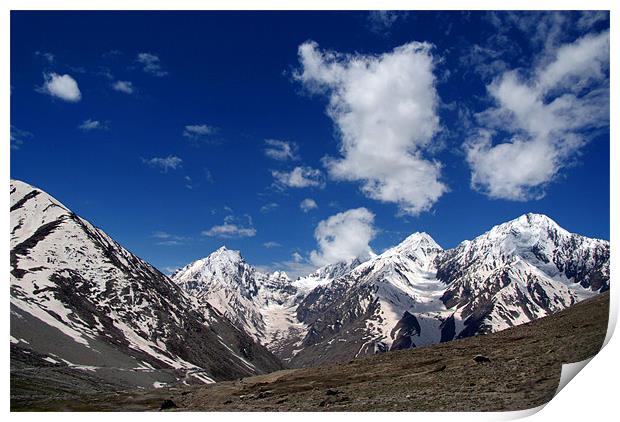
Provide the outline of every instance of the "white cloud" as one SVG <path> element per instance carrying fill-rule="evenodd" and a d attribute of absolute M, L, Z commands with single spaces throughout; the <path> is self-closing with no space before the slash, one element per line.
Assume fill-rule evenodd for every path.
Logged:
<path fill-rule="evenodd" d="M 264 247 L 269 249 L 274 248 L 280 247 L 283 246 L 279 243 L 275 241 L 270 241 L 263 243 L 263 245 Z"/>
<path fill-rule="evenodd" d="M 81 99 L 81 93 L 76 80 L 67 74 L 61 75 L 54 73 L 44 74 L 45 82 L 39 91 L 47 94 L 51 96 L 56 97 L 68 102 L 79 102 Z"/>
<path fill-rule="evenodd" d="M 268 146 L 264 150 L 267 157 L 280 161 L 295 160 L 299 159 L 298 152 L 298 147 L 296 143 L 292 142 L 278 140 L 272 139 L 266 139 L 264 143 Z"/>
<path fill-rule="evenodd" d="M 128 81 L 120 81 L 120 80 L 115 82 L 112 86 L 114 90 L 128 94 L 132 94 L 134 91 L 134 87 L 132 82 Z"/>
<path fill-rule="evenodd" d="M 97 120 L 88 119 L 78 126 L 79 129 L 83 131 L 102 130 L 107 130 L 108 128 L 107 124 Z"/>
<path fill-rule="evenodd" d="M 479 126 L 476 133 L 465 142 L 464 147 L 471 170 L 471 186 L 491 197 L 513 200 L 527 200 L 544 196 L 546 187 L 556 176 L 561 169 L 572 162 L 588 139 L 588 130 L 608 126 L 609 110 L 609 81 L 606 75 L 609 57 L 609 31 L 594 35 L 587 35 L 570 44 L 564 45 L 549 53 L 550 57 L 532 71 L 529 79 L 514 71 L 505 72 L 487 87 L 496 105 L 476 115 Z"/>
<path fill-rule="evenodd" d="M 306 42 L 299 47 L 299 59 L 302 67 L 294 76 L 312 92 L 326 94 L 329 98 L 328 114 L 339 129 L 341 158 L 328 158 L 324 160 L 330 176 L 336 180 L 361 181 L 363 193 L 372 199 L 398 204 L 402 212 L 413 215 L 430 209 L 448 188 L 440 181 L 441 165 L 425 156 L 433 147 L 432 141 L 440 126 L 437 110 L 439 100 L 435 87 L 434 67 L 430 43 L 411 42 L 382 55 L 345 55 L 327 51 L 320 51 L 316 42 Z"/>
<path fill-rule="evenodd" d="M 344 261 L 373 254 L 368 242 L 374 238 L 376 231 L 374 227 L 374 214 L 365 208 L 357 208 L 336 214 L 320 222 L 316 228 L 314 235 L 318 245 L 318 249 L 311 252 L 310 259 L 313 264 L 320 266 Z"/>
<path fill-rule="evenodd" d="M 310 198 L 305 198 L 299 205 L 301 210 L 306 213 L 314 209 L 315 209 L 319 208 L 315 200 Z"/>
<path fill-rule="evenodd" d="M 165 76 L 169 73 L 163 70 L 159 56 L 149 53 L 139 53 L 136 60 L 142 65 L 142 70 L 146 73 L 159 77 Z"/>
<path fill-rule="evenodd" d="M 223 223 L 225 224 L 213 226 L 208 230 L 203 231 L 202 234 L 209 237 L 232 238 L 248 237 L 252 237 L 256 235 L 256 230 L 252 227 L 244 227 L 229 223 Z"/>
<path fill-rule="evenodd" d="M 183 132 L 183 136 L 193 140 L 203 140 L 207 139 L 210 135 L 214 134 L 217 130 L 215 127 L 204 124 L 197 124 L 193 125 L 185 125 Z"/>
<path fill-rule="evenodd" d="M 300 263 L 304 261 L 304 259 L 302 255 L 298 252 L 296 251 L 291 255 L 291 259 L 296 263 Z"/>
<path fill-rule="evenodd" d="M 164 157 L 155 157 L 148 159 L 142 159 L 143 163 L 144 163 L 152 167 L 157 168 L 161 171 L 165 173 L 169 170 L 175 170 L 181 167 L 183 160 L 176 156 L 171 156 Z"/>
<path fill-rule="evenodd" d="M 223 224 L 214 226 L 207 230 L 202 231 L 202 235 L 210 237 L 229 238 L 233 238 L 252 237 L 256 235 L 257 231 L 253 226 L 253 222 L 251 216 L 245 213 L 242 217 L 237 217 L 231 214 L 225 217 Z M 225 207 L 229 213 L 233 211 L 229 208 Z"/>
<path fill-rule="evenodd" d="M 275 180 L 276 186 L 283 188 L 290 187 L 294 188 L 315 187 L 324 187 L 325 183 L 323 175 L 320 170 L 304 166 L 300 167 L 298 166 L 289 172 L 273 170 L 271 173 Z"/>

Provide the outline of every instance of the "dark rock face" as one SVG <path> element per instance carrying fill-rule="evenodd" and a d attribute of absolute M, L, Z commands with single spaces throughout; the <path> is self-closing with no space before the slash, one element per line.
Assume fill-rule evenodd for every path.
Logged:
<path fill-rule="evenodd" d="M 125 249 L 104 233 L 70 211 L 48 195 L 21 182 L 12 182 L 11 194 L 11 304 L 19 318 L 12 319 L 11 335 L 17 339 L 16 347 L 29 348 L 41 354 L 51 353 L 52 342 L 66 343 L 64 351 L 55 348 L 52 360 L 91 367 L 97 374 L 112 366 L 124 370 L 161 371 L 184 371 L 193 375 L 183 375 L 190 381 L 223 380 L 269 372 L 283 367 L 279 360 L 213 309 L 198 312 L 182 290 L 162 273 Z M 41 330 L 53 336 L 46 342 L 37 342 Z M 32 317 L 40 322 L 26 324 Z"/>
<path fill-rule="evenodd" d="M 413 342 L 412 337 L 419 334 L 421 330 L 420 325 L 415 316 L 406 311 L 402 318 L 392 330 L 391 335 L 394 340 L 390 349 L 391 350 L 397 350 L 410 348 L 416 346 Z"/>

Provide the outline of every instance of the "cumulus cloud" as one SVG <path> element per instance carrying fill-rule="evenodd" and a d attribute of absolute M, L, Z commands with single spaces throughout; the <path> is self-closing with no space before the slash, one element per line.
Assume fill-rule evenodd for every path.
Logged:
<path fill-rule="evenodd" d="M 336 214 L 320 222 L 315 230 L 314 236 L 318 245 L 318 250 L 311 251 L 310 260 L 314 265 L 321 266 L 371 255 L 372 253 L 369 243 L 374 237 L 376 233 L 374 226 L 374 214 L 365 208 L 357 208 Z"/>
<path fill-rule="evenodd" d="M 125 93 L 128 94 L 132 94 L 134 91 L 134 87 L 132 82 L 128 81 L 122 81 L 120 80 L 115 82 L 112 86 L 113 89 L 119 92 Z"/>
<path fill-rule="evenodd" d="M 297 166 L 291 172 L 273 170 L 271 173 L 275 180 L 276 187 L 284 188 L 289 187 L 293 188 L 316 187 L 323 188 L 325 184 L 323 173 L 320 170 L 309 167 L 301 166 Z"/>
<path fill-rule="evenodd" d="M 143 162 L 151 167 L 156 168 L 165 173 L 169 170 L 175 170 L 181 167 L 183 161 L 180 157 L 170 155 L 166 157 L 155 157 L 148 159 L 142 159 Z"/>
<path fill-rule="evenodd" d="M 139 53 L 137 57 L 136 61 L 141 64 L 143 71 L 150 74 L 154 76 L 161 77 L 165 76 L 169 73 L 167 71 L 163 70 L 160 59 L 157 55 L 149 53 Z"/>
<path fill-rule="evenodd" d="M 305 198 L 299 205 L 301 210 L 306 213 L 314 209 L 315 209 L 319 208 L 315 200 L 310 198 Z"/>
<path fill-rule="evenodd" d="M 384 202 L 396 203 L 402 212 L 412 215 L 416 215 L 431 208 L 448 188 L 440 181 L 441 164 L 426 157 L 433 146 L 434 137 L 440 129 L 437 107 L 439 101 L 435 86 L 434 67 L 430 43 L 411 42 L 382 55 L 346 55 L 328 51 L 320 51 L 316 42 L 306 42 L 300 46 L 298 51 L 301 67 L 293 76 L 312 92 L 325 95 L 330 99 L 327 111 L 339 130 L 341 158 L 328 157 L 324 161 L 330 176 L 337 180 L 362 182 L 362 192 L 370 198 Z"/>
<path fill-rule="evenodd" d="M 597 34 L 589 34 L 571 43 L 560 46 L 541 60 L 541 64 L 529 72 L 529 76 L 523 76 L 524 72 L 506 71 L 487 87 L 491 97 L 495 102 L 494 106 L 476 115 L 478 126 L 475 133 L 464 144 L 467 160 L 471 169 L 471 186 L 491 197 L 512 200 L 526 200 L 544 197 L 546 187 L 566 165 L 571 163 L 588 140 L 590 131 L 609 125 L 609 80 L 607 76 L 609 60 L 609 31 Z"/>
<path fill-rule="evenodd" d="M 44 85 L 38 89 L 39 91 L 54 97 L 56 97 L 68 102 L 79 102 L 82 98 L 81 93 L 76 80 L 67 74 L 61 75 L 54 73 L 44 74 Z"/>
<path fill-rule="evenodd" d="M 83 131 L 101 130 L 105 130 L 109 129 L 107 124 L 100 121 L 91 119 L 87 119 L 78 126 L 79 129 Z"/>
<path fill-rule="evenodd" d="M 264 151 L 266 156 L 279 161 L 296 160 L 299 158 L 297 153 L 298 147 L 296 143 L 273 139 L 266 139 L 265 141 L 266 147 Z"/>

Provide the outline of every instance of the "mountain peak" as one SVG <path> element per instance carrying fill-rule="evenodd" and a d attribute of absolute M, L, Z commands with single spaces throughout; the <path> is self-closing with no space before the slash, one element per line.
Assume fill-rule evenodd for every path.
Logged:
<path fill-rule="evenodd" d="M 443 250 L 428 233 L 424 232 L 414 232 L 401 242 L 396 248 L 399 250 L 408 249 L 406 250 L 427 249 L 432 249 Z"/>
<path fill-rule="evenodd" d="M 210 254 L 207 259 L 211 261 L 218 259 L 223 259 L 232 262 L 240 262 L 244 260 L 239 250 L 233 250 L 229 249 L 225 246 L 222 246 Z"/>
<path fill-rule="evenodd" d="M 568 235 L 569 233 L 561 227 L 552 219 L 546 215 L 537 213 L 526 213 L 512 220 L 496 226 L 491 229 L 489 233 L 495 235 L 505 235 L 510 234 L 515 235 L 526 232 L 538 232 L 551 230 Z"/>

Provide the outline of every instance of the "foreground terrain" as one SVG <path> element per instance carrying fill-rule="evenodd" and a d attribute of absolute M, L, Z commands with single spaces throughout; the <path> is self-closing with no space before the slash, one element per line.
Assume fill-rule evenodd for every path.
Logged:
<path fill-rule="evenodd" d="M 115 390 L 113 385 L 95 384 L 83 371 L 81 375 L 71 374 L 76 378 L 83 377 L 75 385 L 87 386 L 78 392 L 71 389 L 70 383 L 49 382 L 54 379 L 53 366 L 45 373 L 38 368 L 39 382 L 34 382 L 25 366 L 11 372 L 11 410 L 159 410 L 165 400 L 173 410 L 224 411 L 441 411 L 491 411 L 528 409 L 543 404 L 552 398 L 559 383 L 561 364 L 583 360 L 596 354 L 602 345 L 607 329 L 609 293 L 605 293 L 547 317 L 497 333 L 463 339 L 426 347 L 398 351 L 352 360 L 346 363 L 309 368 L 277 371 L 270 374 L 202 386 L 153 389 Z M 40 382 L 43 376 L 48 382 Z"/>

